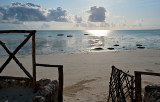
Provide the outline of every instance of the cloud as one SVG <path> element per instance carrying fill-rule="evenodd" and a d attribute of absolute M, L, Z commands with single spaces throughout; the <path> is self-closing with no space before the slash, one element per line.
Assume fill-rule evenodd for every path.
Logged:
<path fill-rule="evenodd" d="M 12 20 L 16 19 L 20 21 L 45 21 L 46 18 L 44 14 L 43 15 L 43 10 L 38 7 L 32 6 L 33 7 L 26 5 L 22 5 L 18 3 L 16 4 L 12 4 L 12 6 L 7 9 L 6 8 L 6 13 L 3 15 L 3 19 L 6 20 Z"/>
<path fill-rule="evenodd" d="M 98 22 L 100 23 L 92 22 L 81 22 L 83 23 L 79 23 L 75 24 L 75 27 L 90 27 L 88 28 L 92 27 L 91 28 L 95 27 L 99 28 L 104 27 L 108 27 L 106 28 L 110 27 L 110 24 L 105 22 Z"/>
<path fill-rule="evenodd" d="M 105 22 L 102 22 L 100 25 L 100 27 L 110 27 L 110 24 Z"/>
<path fill-rule="evenodd" d="M 88 27 L 88 23 L 78 23 L 74 25 L 76 26 L 74 27 Z"/>
<path fill-rule="evenodd" d="M 49 25 L 50 24 L 44 23 L 39 27 L 42 28 L 49 28 L 51 26 Z"/>
<path fill-rule="evenodd" d="M 82 17 L 75 15 L 75 19 L 76 23 L 82 23 L 83 19 L 82 21 Z"/>
<path fill-rule="evenodd" d="M 135 27 L 142 27 L 143 26 L 144 20 L 142 19 L 138 19 L 140 20 L 136 20 L 134 25 L 132 26 Z"/>
<path fill-rule="evenodd" d="M 5 24 L 9 23 L 16 24 L 23 24 L 25 23 L 20 21 L 14 20 L 1 20 L 0 23 L 4 23 Z"/>
<path fill-rule="evenodd" d="M 0 7 L 0 19 L 2 23 L 2 20 L 13 21 L 11 20 L 16 21 L 16 20 L 19 21 L 23 21 L 21 22 L 27 21 L 25 22 L 34 21 L 49 21 L 64 22 L 68 22 L 70 19 L 70 14 L 65 10 L 64 10 L 60 7 L 59 7 L 56 9 L 47 9 L 43 8 L 39 5 L 38 5 L 31 3 L 22 4 L 17 2 L 18 3 L 11 3 L 13 4 L 7 7 L 8 8 Z"/>
<path fill-rule="evenodd" d="M 6 12 L 4 8 L 2 7 L 0 7 L 0 14 L 4 14 Z"/>
<path fill-rule="evenodd" d="M 143 24 L 144 20 L 142 19 L 141 19 L 136 22 L 139 27 L 141 27 Z"/>
<path fill-rule="evenodd" d="M 79 23 L 75 24 L 75 27 L 97 27 L 97 25 L 93 23 L 89 22 L 81 22 L 83 23 Z"/>
<path fill-rule="evenodd" d="M 103 7 L 98 7 L 95 6 L 91 7 L 89 11 L 86 12 L 91 14 L 90 15 L 89 14 L 88 21 L 95 22 L 105 22 L 106 15 L 105 12 L 106 14 L 106 9 Z"/>
<path fill-rule="evenodd" d="M 49 10 L 48 19 L 50 21 L 55 20 L 53 21 L 62 22 L 68 22 L 70 18 L 69 13 L 65 10 L 64 10 L 60 7 L 59 7 L 55 10 L 53 9 Z"/>
<path fill-rule="evenodd" d="M 98 26 L 94 23 L 92 23 L 88 22 L 88 27 L 96 27 Z"/>

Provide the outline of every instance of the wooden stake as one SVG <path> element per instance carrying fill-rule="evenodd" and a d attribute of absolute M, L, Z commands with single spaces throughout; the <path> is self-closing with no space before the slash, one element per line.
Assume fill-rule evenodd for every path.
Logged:
<path fill-rule="evenodd" d="M 63 66 L 62 66 L 58 68 L 59 74 L 59 87 L 58 98 L 58 102 L 63 102 Z"/>
<path fill-rule="evenodd" d="M 35 93 L 36 91 L 36 53 L 35 46 L 36 48 L 35 43 L 35 32 L 33 32 L 32 35 L 32 59 L 33 73 L 33 87 Z"/>
<path fill-rule="evenodd" d="M 135 70 L 135 80 L 136 78 L 135 83 L 135 90 L 136 102 L 142 102 L 141 89 L 141 74 L 136 72 Z"/>

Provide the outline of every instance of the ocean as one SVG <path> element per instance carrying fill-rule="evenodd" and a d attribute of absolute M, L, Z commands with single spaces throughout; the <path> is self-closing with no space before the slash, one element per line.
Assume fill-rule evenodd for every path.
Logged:
<path fill-rule="evenodd" d="M 113 50 L 111 51 L 122 50 L 126 50 L 147 49 L 160 49 L 160 30 L 37 30 L 36 35 L 36 54 L 47 54 L 58 53 L 79 52 L 95 52 L 108 51 Z M 12 33 L 8 34 L 0 34 L 0 40 L 4 42 L 8 48 L 12 51 L 14 51 L 17 46 L 26 38 L 25 35 L 27 34 L 23 34 Z M 32 54 L 32 43 L 30 39 L 26 44 L 16 55 L 28 55 Z M 8 56 L 8 53 L 3 49 L 1 45 L 0 46 L 0 56 Z"/>

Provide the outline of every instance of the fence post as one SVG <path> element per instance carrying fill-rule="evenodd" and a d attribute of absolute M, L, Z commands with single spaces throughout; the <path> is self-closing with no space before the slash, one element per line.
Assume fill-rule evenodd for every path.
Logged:
<path fill-rule="evenodd" d="M 63 102 L 63 66 L 61 66 L 58 68 L 59 76 L 59 87 L 58 98 L 58 102 Z"/>
<path fill-rule="evenodd" d="M 131 102 L 134 102 L 134 77 L 132 75 L 131 80 Z"/>
<path fill-rule="evenodd" d="M 135 92 L 136 102 L 142 102 L 141 89 L 141 74 L 135 71 Z"/>
<path fill-rule="evenodd" d="M 36 51 L 35 46 L 36 48 L 35 44 L 36 46 L 35 41 L 35 32 L 32 32 L 33 36 L 32 34 L 32 59 L 33 73 L 33 89 L 35 93 L 36 91 Z"/>

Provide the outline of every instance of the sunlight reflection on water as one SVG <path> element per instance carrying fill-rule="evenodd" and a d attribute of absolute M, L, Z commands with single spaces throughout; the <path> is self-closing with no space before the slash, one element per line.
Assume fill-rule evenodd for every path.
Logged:
<path fill-rule="evenodd" d="M 49 30 L 45 31 L 41 30 L 36 32 L 36 53 L 39 54 L 63 53 L 70 52 L 91 52 L 96 50 L 101 51 L 108 51 L 108 48 L 114 48 L 114 50 L 128 50 L 137 49 L 137 45 L 141 45 L 147 49 L 160 49 L 160 30 Z M 17 46 L 18 45 L 25 39 L 24 34 L 0 34 L 0 40 L 4 42 L 11 51 L 13 52 Z M 32 53 L 32 46 L 31 48 L 32 42 L 33 41 L 29 40 L 20 51 L 18 51 L 17 55 L 27 55 Z M 2 46 L 0 46 L 0 57 L 3 56 L 8 56 L 8 53 L 4 50 Z M 63 34 L 63 36 L 58 36 L 58 34 Z M 68 35 L 72 35 L 72 37 L 67 37 Z"/>
<path fill-rule="evenodd" d="M 87 30 L 88 33 L 94 36 L 108 36 L 111 31 L 109 30 Z"/>

